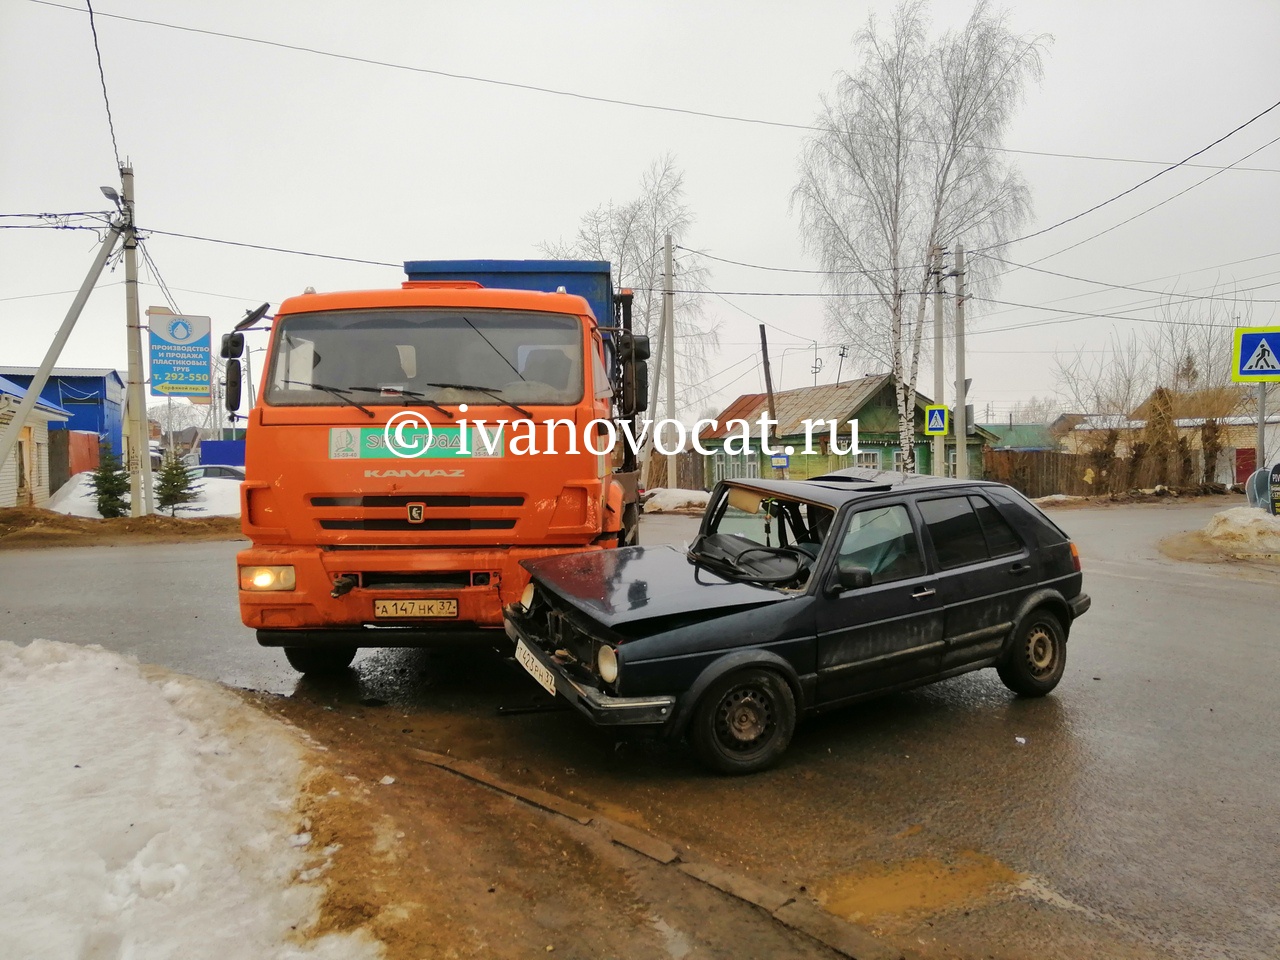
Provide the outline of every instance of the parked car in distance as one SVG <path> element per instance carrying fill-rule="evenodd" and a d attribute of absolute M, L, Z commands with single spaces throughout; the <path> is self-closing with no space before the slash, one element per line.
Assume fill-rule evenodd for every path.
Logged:
<path fill-rule="evenodd" d="M 598 726 L 688 738 L 705 765 L 723 773 L 748 773 L 773 765 L 786 750 L 800 717 L 991 666 L 1008 687 L 1022 696 L 1044 696 L 1063 676 L 1069 629 L 1088 608 L 1078 551 L 1065 533 L 1024 496 L 1002 484 L 846 469 L 810 480 L 739 479 L 720 482 L 712 493 L 697 537 L 687 550 L 641 546 L 525 561 L 533 579 L 520 602 L 507 607 L 505 623 L 519 662 L 550 694 L 563 696 Z"/>
<path fill-rule="evenodd" d="M 208 478 L 222 478 L 243 481 L 245 477 L 244 467 L 235 465 L 215 464 L 203 464 L 201 465 L 188 466 L 188 472 L 193 480 Z"/>

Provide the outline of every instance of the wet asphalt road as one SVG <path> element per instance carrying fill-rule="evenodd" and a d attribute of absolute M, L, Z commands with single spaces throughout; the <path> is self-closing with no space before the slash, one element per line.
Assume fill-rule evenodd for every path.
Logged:
<path fill-rule="evenodd" d="M 540 695 L 529 679 L 495 656 L 417 651 L 365 651 L 347 679 L 322 685 L 297 679 L 278 652 L 259 648 L 235 614 L 233 543 L 16 550 L 0 553 L 0 639 L 23 643 L 38 636 L 103 646 L 211 680 L 344 706 L 366 703 L 395 716 L 394 733 L 412 729 L 412 744 L 481 760 L 510 778 L 543 786 L 685 843 L 735 868 L 816 892 L 832 910 L 874 925 L 907 942 L 958 944 L 961 955 L 991 946 L 996 955 L 1135 956 L 1274 958 L 1280 954 L 1280 657 L 1276 628 L 1280 575 L 1254 567 L 1179 563 L 1161 557 L 1154 544 L 1163 536 L 1200 527 L 1224 503 L 1064 509 L 1052 515 L 1080 544 L 1093 608 L 1073 629 L 1065 678 L 1053 696 L 1036 702 L 1012 699 L 991 670 L 887 698 L 805 724 L 780 768 L 745 780 L 708 777 L 682 748 L 613 745 L 566 711 L 497 716 L 497 706 L 534 704 Z M 680 541 L 695 529 L 690 518 L 656 518 L 645 529 L 645 542 Z"/>

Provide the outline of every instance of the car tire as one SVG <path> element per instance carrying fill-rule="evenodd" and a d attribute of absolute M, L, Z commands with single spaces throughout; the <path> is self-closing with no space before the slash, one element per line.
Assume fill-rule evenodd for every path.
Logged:
<path fill-rule="evenodd" d="M 1041 608 L 1033 611 L 1016 628 L 1011 642 L 997 668 L 1001 680 L 1011 690 L 1020 695 L 1030 697 L 1044 696 L 1055 688 L 1063 676 L 1066 656 L 1066 634 L 1058 617 L 1049 610 Z"/>
<path fill-rule="evenodd" d="M 323 646 L 321 647 L 284 647 L 284 653 L 291 666 L 301 673 L 315 675 L 337 674 L 346 670 L 352 662 L 357 652 L 356 646 Z"/>
<path fill-rule="evenodd" d="M 705 765 L 718 772 L 728 774 L 745 774 L 763 770 L 777 762 L 789 744 L 795 728 L 796 708 L 794 696 L 787 682 L 775 672 L 763 669 L 748 669 L 732 673 L 714 682 L 699 700 L 693 719 L 691 739 L 696 752 Z"/>

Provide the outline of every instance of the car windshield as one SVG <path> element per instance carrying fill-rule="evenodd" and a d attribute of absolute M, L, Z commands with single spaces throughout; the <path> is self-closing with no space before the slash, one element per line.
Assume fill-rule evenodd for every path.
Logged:
<path fill-rule="evenodd" d="M 287 315 L 279 321 L 267 383 L 266 402 L 273 405 L 457 404 L 482 405 L 544 404 L 567 405 L 581 401 L 584 392 L 582 326 L 577 318 L 557 314 L 517 311 L 416 308 L 319 312 Z"/>
<path fill-rule="evenodd" d="M 801 587 L 807 582 L 809 569 L 821 550 L 835 514 L 831 508 L 801 500 L 741 487 L 727 486 L 719 489 L 709 504 L 703 530 L 689 551 L 690 557 L 734 578 L 789 588 Z"/>

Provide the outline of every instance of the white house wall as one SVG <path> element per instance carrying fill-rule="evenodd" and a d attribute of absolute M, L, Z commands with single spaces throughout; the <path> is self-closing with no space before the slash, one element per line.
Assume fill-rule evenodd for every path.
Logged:
<path fill-rule="evenodd" d="M 50 498 L 49 481 L 49 449 L 48 422 L 33 412 L 28 418 L 27 424 L 32 428 L 33 457 L 32 480 L 32 505 L 39 507 L 45 505 Z M 14 449 L 0 471 L 0 508 L 18 506 L 18 451 Z M 8 425 L 9 416 L 0 417 L 0 429 Z"/>

